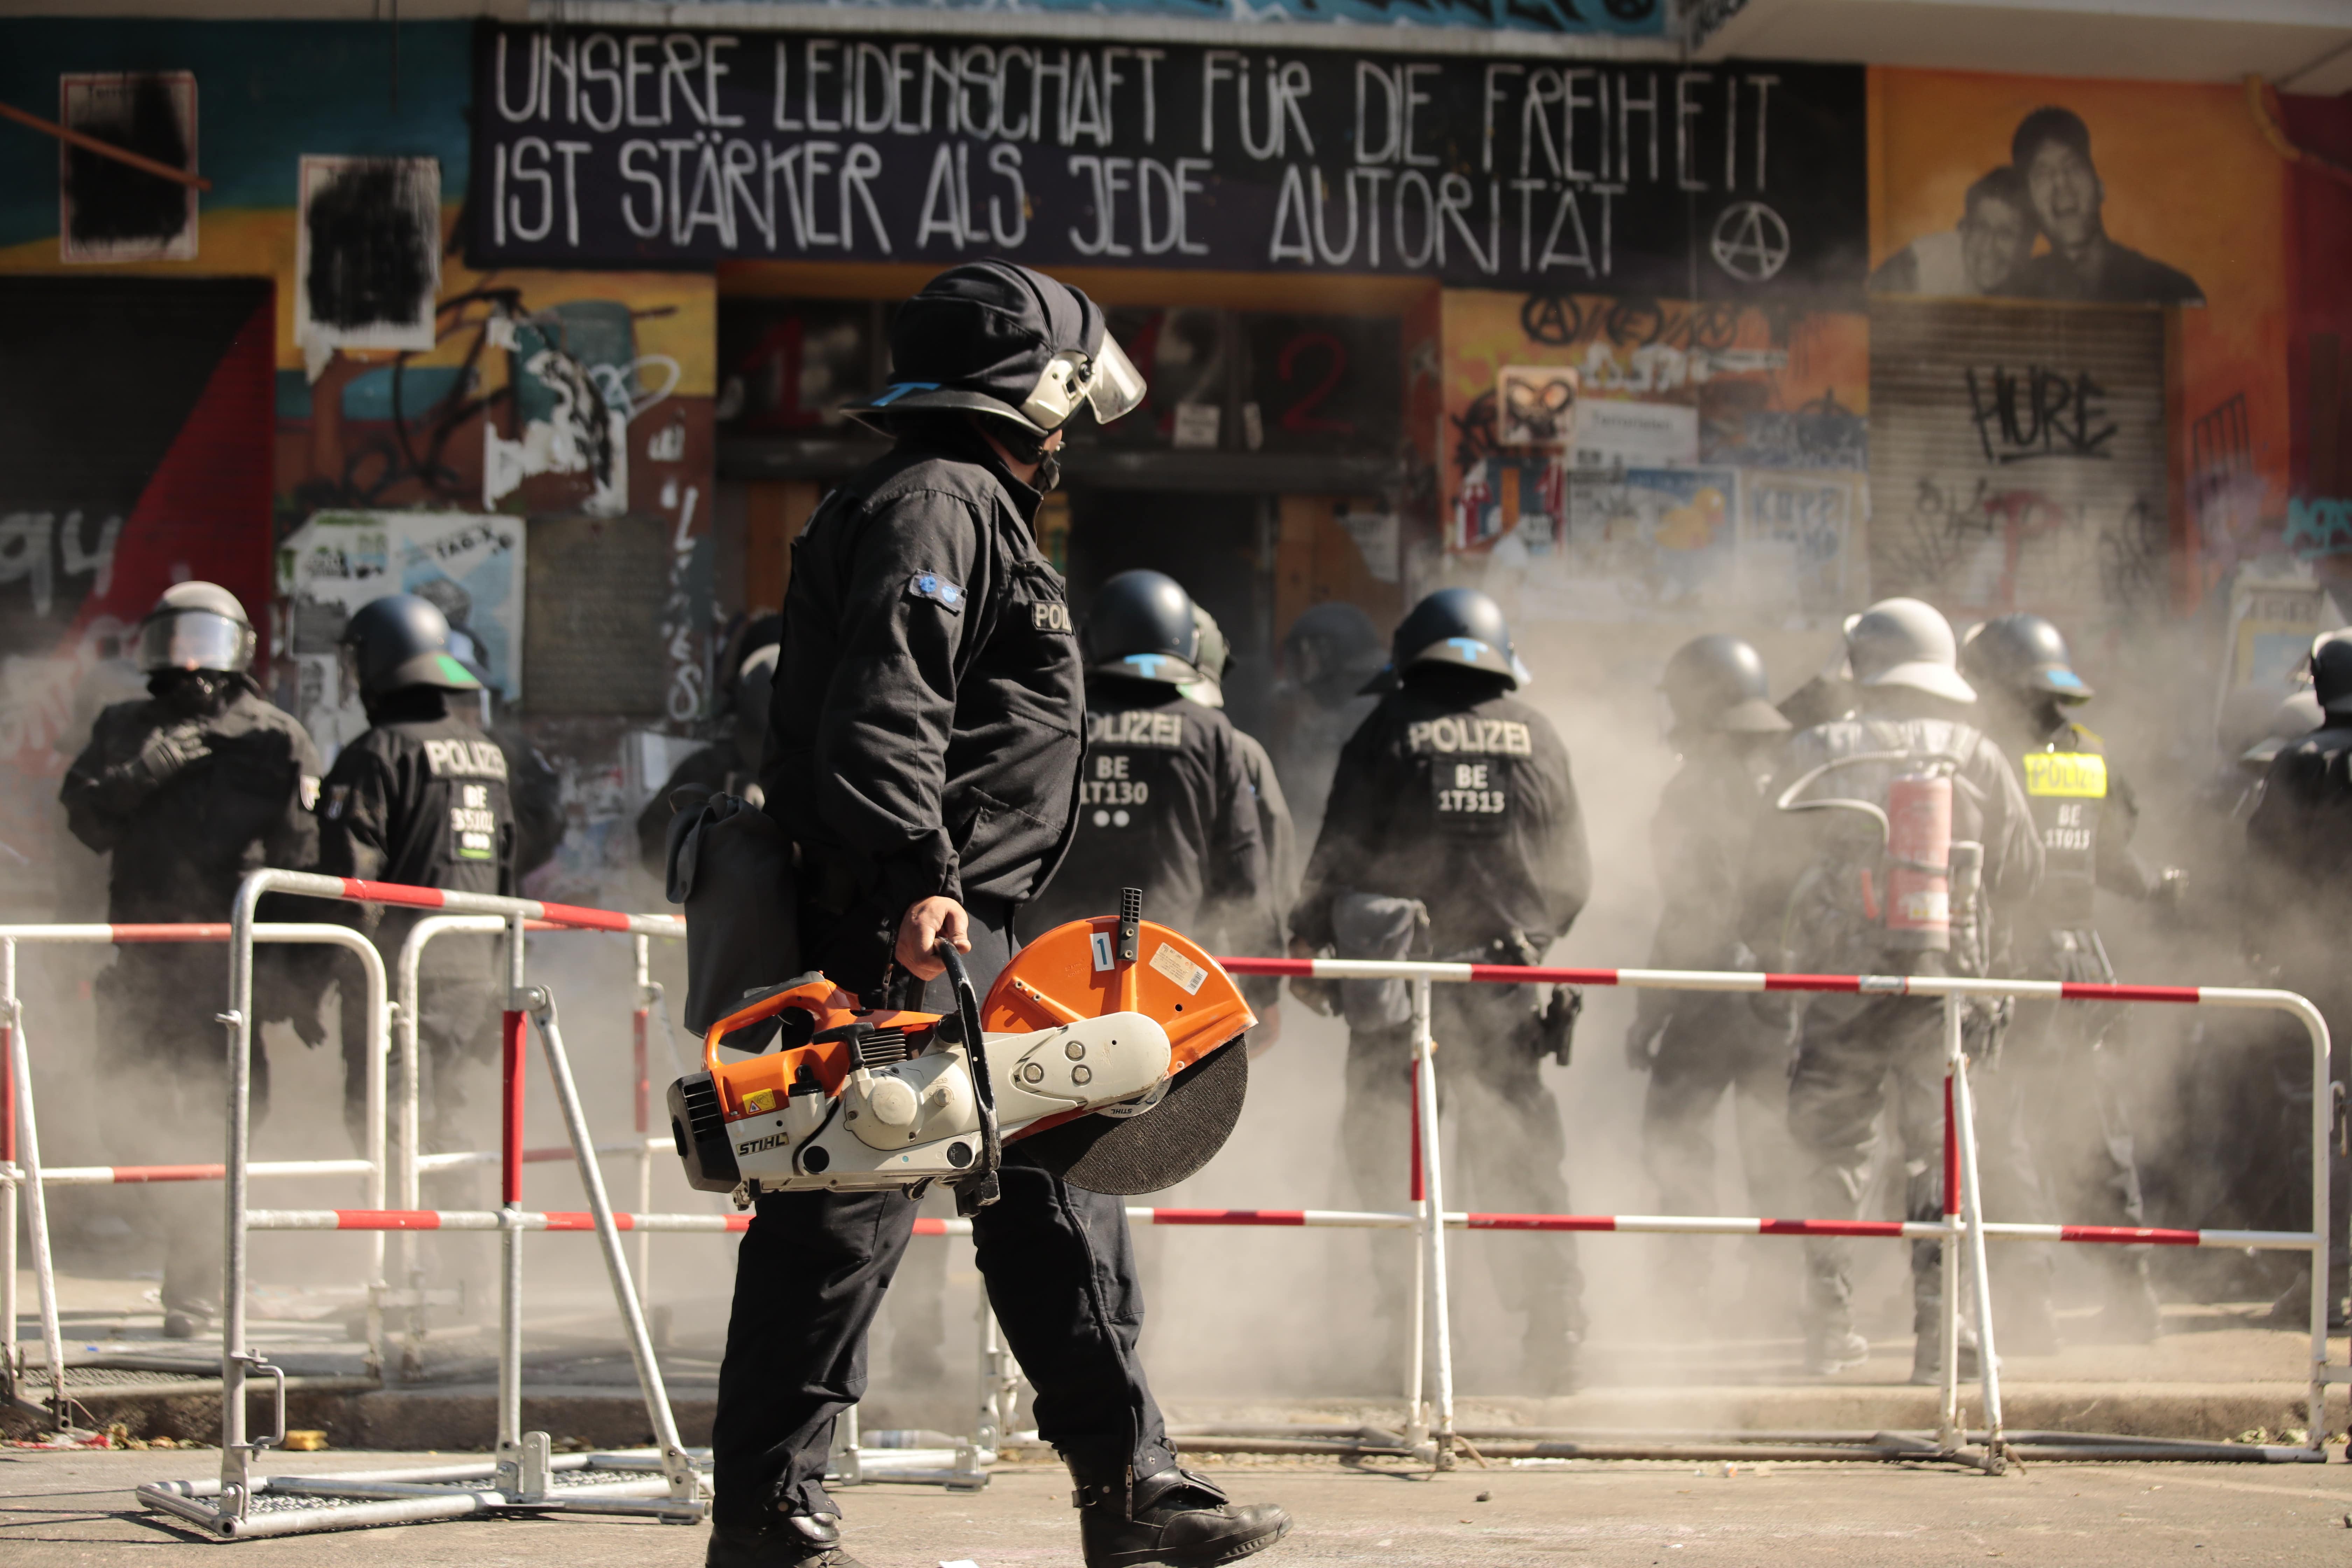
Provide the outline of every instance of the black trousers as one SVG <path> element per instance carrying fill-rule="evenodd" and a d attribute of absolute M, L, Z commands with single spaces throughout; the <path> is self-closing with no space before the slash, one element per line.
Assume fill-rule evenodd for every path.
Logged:
<path fill-rule="evenodd" d="M 865 1394 L 867 1332 L 908 1245 L 918 1205 L 900 1193 L 819 1194 L 763 1194 L 741 1245 L 713 1433 L 716 1520 L 752 1528 L 785 1514 L 839 1513 L 822 1486 L 836 1418 Z M 1024 1159 L 1018 1142 L 1006 1148 L 1000 1200 L 973 1218 L 978 1266 L 1008 1344 L 1035 1388 L 1038 1428 L 1086 1484 L 1156 1475 L 1176 1462 L 1136 1352 L 1143 1306 L 1122 1198 L 1081 1191 Z M 982 994 L 1012 956 L 1010 906 L 975 900 L 970 972 Z M 932 983 L 925 1006 L 950 1011 L 944 981 Z"/>

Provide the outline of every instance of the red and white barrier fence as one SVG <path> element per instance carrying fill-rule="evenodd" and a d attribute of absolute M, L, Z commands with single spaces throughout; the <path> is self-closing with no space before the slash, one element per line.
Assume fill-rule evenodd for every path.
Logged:
<path fill-rule="evenodd" d="M 1994 1240 L 2245 1247 L 2305 1251 L 2314 1258 L 2311 1453 L 2324 1441 L 2326 1384 L 2352 1380 L 2327 1363 L 2324 1300 L 2328 1121 L 2326 1023 L 2305 999 L 2282 991 L 1914 976 L 1848 976 L 1234 957 L 1221 962 L 1234 973 L 1407 980 L 1413 989 L 1413 1205 L 1406 1212 L 1136 1207 L 1129 1218 L 1152 1225 L 1407 1229 L 1415 1233 L 1420 1261 L 1413 1307 L 1432 1332 L 1414 1334 L 1409 1433 L 1416 1445 L 1448 1457 L 1454 1438 L 1446 1233 L 1462 1230 L 1840 1237 L 1939 1241 L 1945 1255 L 1944 1405 L 1939 1445 L 1955 1455 L 1968 1444 L 1957 1417 L 1960 1256 L 1967 1252 L 1981 1344 L 1988 1436 L 1979 1459 L 1999 1468 L 2002 1436 L 1984 1245 Z M 646 1057 L 649 994 L 641 944 L 632 1061 L 638 1137 L 599 1146 L 589 1138 L 548 993 L 524 984 L 521 932 L 539 927 L 677 936 L 679 920 L 267 870 L 247 879 L 231 927 L 230 1121 L 224 1180 L 229 1275 L 219 1529 L 243 1518 L 253 1456 L 268 1444 L 247 1441 L 242 1388 L 250 1371 L 274 1370 L 243 1351 L 245 1237 L 250 1229 L 375 1232 L 493 1231 L 502 1234 L 500 1453 L 520 1453 L 520 1235 L 526 1232 L 598 1234 L 677 1500 L 692 1490 L 619 1237 L 740 1231 L 748 1215 L 613 1212 L 594 1157 L 603 1152 L 637 1154 L 643 1192 L 660 1140 L 647 1134 L 651 1078 Z M 1945 1002 L 1948 1086 L 1944 1216 L 1939 1220 L 1483 1214 L 1446 1209 L 1436 1137 L 1435 1045 L 1428 1031 L 1432 984 L 1561 984 L 1727 992 L 1818 992 L 1936 998 Z M 2286 1012 L 2303 1023 L 2314 1047 L 2313 1228 L 2307 1232 L 2203 1231 L 1990 1222 L 1979 1209 L 1973 1100 L 1960 1041 L 1958 1001 L 1969 996 L 2263 1008 Z M 251 918 L 263 892 L 286 892 L 442 911 L 419 927 L 506 932 L 511 994 L 502 1027 L 501 1208 L 435 1211 L 415 1202 L 418 1174 L 438 1166 L 488 1163 L 488 1153 L 425 1156 L 416 1149 L 415 973 L 420 938 L 402 952 L 401 1051 L 408 1066 L 393 1161 L 374 1163 L 399 1204 L 352 1209 L 249 1209 L 247 1182 L 290 1163 L 257 1165 L 247 1157 L 252 940 L 274 934 Z M 521 1136 L 524 1019 L 536 1023 L 572 1140 L 569 1151 L 526 1150 Z M 520 1184 L 524 1164 L 569 1152 L 592 1201 L 584 1214 L 524 1210 Z M 105 1180 L 207 1179 L 211 1168 L 174 1167 L 135 1176 L 107 1167 Z M 968 1235 L 968 1221 L 921 1221 L 919 1235 Z M 1424 1397 L 1424 1350 L 1434 1349 L 1434 1401 Z M 22 1028 L 14 1029 L 10 1046 L 22 1058 Z"/>

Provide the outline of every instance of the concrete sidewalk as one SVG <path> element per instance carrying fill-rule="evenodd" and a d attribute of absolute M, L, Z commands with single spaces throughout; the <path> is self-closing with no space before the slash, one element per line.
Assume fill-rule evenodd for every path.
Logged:
<path fill-rule="evenodd" d="M 1268 1463 L 1214 1469 L 1243 1500 L 1280 1500 L 1298 1521 L 1289 1539 L 1258 1560 L 1265 1564 L 1372 1561 L 1400 1568 L 1512 1568 L 1539 1561 L 1694 1568 L 1698 1564 L 1943 1565 L 1984 1558 L 2090 1568 L 2313 1563 L 2338 1559 L 2352 1544 L 2352 1470 L 2338 1463 L 2244 1468 L 2178 1465 L 2042 1466 L 2003 1478 L 1908 1467 L 1582 1465 L 1458 1471 L 1433 1479 L 1418 1470 Z M 569 1519 L 478 1521 L 215 1545 L 135 1508 L 131 1490 L 140 1481 L 206 1473 L 215 1457 L 202 1453 L 37 1453 L 0 1451 L 0 1559 L 14 1568 L 102 1568 L 228 1554 L 242 1562 L 404 1568 L 690 1568 L 700 1562 L 706 1530 Z M 849 1546 L 869 1568 L 926 1568 L 966 1559 L 982 1568 L 1079 1568 L 1076 1525 L 1058 1467 L 1004 1469 L 978 1495 L 887 1485 L 844 1491 Z M 351 1455 L 271 1456 L 269 1470 L 321 1473 L 358 1468 Z M 369 1455 L 368 1467 L 419 1462 L 424 1455 Z"/>

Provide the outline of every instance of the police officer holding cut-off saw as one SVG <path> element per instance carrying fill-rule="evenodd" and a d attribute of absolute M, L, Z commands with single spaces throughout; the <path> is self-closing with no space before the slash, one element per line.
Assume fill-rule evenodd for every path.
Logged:
<path fill-rule="evenodd" d="M 341 639 L 346 671 L 355 681 L 372 727 L 341 750 L 325 782 L 320 805 L 320 869 L 327 875 L 512 896 L 517 831 L 505 752 L 474 718 L 480 682 L 450 651 L 449 627 L 441 611 L 421 596 L 402 594 L 372 600 L 352 615 Z M 428 942 L 419 961 L 422 1141 L 429 1151 L 460 1146 L 465 1068 L 495 1060 L 498 1018 L 506 1003 L 501 936 L 451 932 Z M 340 902 L 320 917 L 354 921 L 383 951 L 388 970 L 422 913 Z M 345 1120 L 356 1124 L 364 1113 L 364 1032 L 346 1025 Z"/>
<path fill-rule="evenodd" d="M 307 870 L 316 857 L 320 759 L 301 723 L 267 700 L 249 673 L 257 637 L 239 600 L 217 584 L 189 581 L 166 589 L 136 632 L 136 661 L 151 695 L 104 708 L 59 791 L 70 829 L 90 850 L 110 855 L 108 919 L 116 923 L 227 921 L 243 876 L 262 867 Z M 227 1005 L 226 970 L 217 945 L 159 943 L 125 945 L 94 984 L 100 1020 L 98 1059 L 105 1081 L 138 1085 L 139 1114 L 112 1120 L 133 1142 L 118 1152 L 124 1161 L 218 1161 L 225 1067 L 215 1015 Z M 165 1335 L 185 1339 L 217 1310 L 221 1264 L 217 1201 L 200 1190 L 170 1184 L 156 1190 L 149 1208 L 163 1226 Z M 289 1018 L 310 1045 L 321 1043 L 314 1002 L 286 959 L 298 950 L 267 943 L 256 948 L 256 1005 L 260 1019 Z M 255 1050 L 252 1104 L 257 1120 L 268 1108 L 267 1058 Z M 284 919 L 276 898 L 264 901 L 262 919 Z"/>
<path fill-rule="evenodd" d="M 1293 953 L 1361 958 L 1423 957 L 1532 965 L 1574 921 L 1590 894 L 1591 863 L 1567 752 L 1548 720 L 1513 694 L 1528 680 L 1498 605 L 1476 590 L 1449 587 L 1423 598 L 1395 631 L 1390 666 L 1371 685 L 1387 694 L 1344 746 L 1293 921 Z M 1559 1109 L 1538 1071 L 1544 1056 L 1564 1057 L 1571 994 L 1539 998 L 1536 986 L 1477 984 L 1434 986 L 1431 1018 L 1440 1090 L 1460 1109 L 1465 1182 L 1480 1206 L 1522 1212 L 1567 1212 Z M 1350 1031 L 1343 1136 L 1359 1201 L 1371 1206 L 1402 1200 L 1405 1192 L 1412 1037 L 1410 998 L 1398 982 L 1342 983 Z M 1578 1385 L 1582 1281 L 1566 1237 L 1556 1244 L 1495 1253 L 1505 1305 L 1526 1315 L 1525 1369 L 1532 1385 L 1564 1394 Z M 1402 1281 L 1382 1278 L 1381 1302 L 1392 1331 L 1401 1314 Z"/>
<path fill-rule="evenodd" d="M 1103 584 L 1087 619 L 1081 641 L 1087 664 L 1087 742 L 1072 847 L 1051 883 L 1022 917 L 1022 931 L 1034 936 L 1064 922 L 1115 911 L 1123 888 L 1139 888 L 1154 919 L 1181 931 L 1200 931 L 1213 915 L 1228 952 L 1271 954 L 1276 933 L 1270 864 L 1237 731 L 1221 710 L 1192 700 L 1183 690 L 1202 681 L 1199 628 L 1192 599 L 1176 581 L 1156 571 L 1121 572 Z M 1240 983 L 1263 1026 L 1277 1004 L 1277 982 L 1255 976 Z"/>
<path fill-rule="evenodd" d="M 1144 388 L 1092 300 L 1047 277 L 1006 262 L 953 267 L 899 310 L 891 332 L 895 383 L 852 415 L 894 437 L 892 450 L 826 496 L 797 541 L 761 776 L 766 812 L 793 845 L 801 963 L 856 994 L 907 994 L 900 973 L 937 982 L 940 940 L 967 952 L 982 992 L 1010 958 L 1015 913 L 1046 884 L 1071 837 L 1085 730 L 1080 662 L 1062 580 L 1039 552 L 1032 524 L 1042 493 L 1056 483 L 1061 435 L 1073 416 L 1118 417 L 1139 403 Z M 999 1200 L 973 1214 L 974 1237 L 990 1300 L 1036 1392 L 1036 1422 L 1071 1469 L 1088 1568 L 1155 1562 L 1202 1568 L 1261 1550 L 1289 1527 L 1278 1508 L 1230 1505 L 1218 1487 L 1180 1469 L 1135 1351 L 1142 1310 L 1121 1199 L 1076 1187 L 1043 1163 L 1034 1139 L 1005 1147 Z M 903 1192 L 765 1192 L 742 1243 L 715 1426 L 715 1568 L 850 1564 L 823 1480 L 835 1418 L 863 1395 L 865 1334 L 910 1237 L 917 1204 Z M 936 985 L 930 1011 L 954 1011 Z"/>

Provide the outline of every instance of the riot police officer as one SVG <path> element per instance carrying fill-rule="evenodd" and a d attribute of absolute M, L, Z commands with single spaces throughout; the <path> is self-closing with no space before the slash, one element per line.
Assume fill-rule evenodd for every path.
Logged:
<path fill-rule="evenodd" d="M 2342 946 L 2352 903 L 2344 872 L 2352 863 L 2352 627 L 2316 638 L 2310 658 L 2313 689 L 2325 718 L 2321 727 L 2287 744 L 2272 759 L 2246 826 L 2251 907 L 2267 913 L 2250 934 L 2259 944 L 2259 960 L 2276 967 L 2278 984 L 2310 997 L 2327 1021 L 2331 1039 L 2331 1079 L 2340 1083 L 2352 1077 L 2352 978 L 2347 978 Z M 2330 1243 L 2326 1300 L 2331 1325 L 2343 1326 L 2352 1268 L 2344 1224 L 2334 1224 Z M 2352 1213 L 2352 1167 L 2339 1142 L 2330 1141 L 2331 1215 Z M 2278 1317 L 2301 1321 L 2290 1313 L 2292 1291 L 2278 1303 Z"/>
<path fill-rule="evenodd" d="M 1292 950 L 1297 955 L 1403 956 L 1402 951 L 1364 951 L 1350 929 L 1383 925 L 1410 904 L 1426 920 L 1427 947 L 1444 958 L 1532 964 L 1569 929 L 1590 894 L 1590 858 L 1567 752 L 1548 720 L 1513 694 L 1528 680 L 1498 605 L 1482 592 L 1449 587 L 1427 595 L 1396 628 L 1389 668 L 1372 683 L 1386 694 L 1343 748 L 1294 919 Z M 1439 1086 L 1459 1112 L 1466 1188 L 1481 1207 L 1522 1212 L 1565 1212 L 1564 1142 L 1559 1108 L 1538 1071 L 1546 1045 L 1535 986 L 1437 985 L 1431 1030 L 1441 1046 Z M 1381 1207 L 1402 1198 L 1408 1140 L 1410 1022 L 1352 1004 L 1342 1138 L 1360 1201 Z M 1494 1253 L 1504 1306 L 1525 1315 L 1524 1366 L 1531 1385 L 1565 1393 L 1577 1386 L 1583 1321 L 1580 1277 L 1571 1247 L 1555 1244 Z M 1402 1292 L 1399 1281 L 1382 1277 L 1382 1312 L 1393 1324 Z"/>
<path fill-rule="evenodd" d="M 1289 910 L 1296 898 L 1300 872 L 1298 834 L 1276 767 L 1267 748 L 1245 729 L 1234 724 L 1233 732 L 1255 805 L 1258 825 L 1271 870 L 1276 921 L 1280 931 L 1286 934 Z M 1220 711 L 1224 708 L 1223 679 L 1233 659 L 1230 646 L 1216 619 L 1195 601 L 1194 616 L 1198 629 L 1200 680 L 1179 688 L 1184 698 Z M 1213 951 L 1239 952 L 1246 950 L 1228 944 Z"/>
<path fill-rule="evenodd" d="M 2018 765 L 2046 858 L 2040 891 L 2015 921 L 2011 947 L 2016 971 L 2029 977 L 2111 984 L 2116 978 L 2095 920 L 2097 889 L 2141 901 L 2177 905 L 2184 877 L 2178 868 L 2151 868 L 2129 846 L 2139 813 L 2136 795 L 2096 734 L 2068 715 L 2091 696 L 2057 627 L 2041 616 L 2012 613 L 1974 627 L 1962 649 L 1962 669 L 1979 691 L 1987 730 Z M 2023 1004 L 2000 1073 L 2012 1081 L 2002 1099 L 2021 1111 L 2053 1205 L 2066 1222 L 2139 1227 L 2147 1224 L 2126 1098 L 2120 1008 Z M 2158 1311 L 2143 1248 L 2094 1247 L 2108 1274 L 2106 1300 L 2094 1331 L 2102 1340 L 2145 1343 L 2158 1332 Z M 2053 1348 L 2046 1301 L 2039 1311 L 2004 1313 L 2004 1332 L 2021 1352 Z"/>
<path fill-rule="evenodd" d="M 852 414 L 894 437 L 893 448 L 825 497 L 797 542 L 761 780 L 767 812 L 796 848 L 802 963 L 857 994 L 908 994 L 895 974 L 938 980 L 940 940 L 971 952 L 971 977 L 984 990 L 1012 955 L 1015 914 L 1047 884 L 1075 830 L 1085 718 L 1080 660 L 1062 579 L 1041 554 L 1032 527 L 1043 492 L 1056 484 L 1062 434 L 1084 412 L 1107 421 L 1133 409 L 1145 389 L 1091 300 L 1046 276 L 1003 261 L 952 267 L 898 310 L 891 332 L 895 383 Z M 1034 1386 L 1039 1431 L 1070 1467 L 1088 1568 L 1155 1562 L 1208 1566 L 1263 1549 L 1288 1529 L 1287 1516 L 1269 1505 L 1233 1506 L 1214 1484 L 1180 1468 L 1136 1352 L 1142 1308 L 1122 1200 L 1074 1187 L 1039 1160 L 1033 1142 L 1006 1148 L 999 1199 L 972 1215 L 979 1263 L 992 1307 Z M 823 1479 L 835 1417 L 863 1394 L 865 1334 L 910 1237 L 916 1205 L 904 1193 L 765 1193 L 742 1243 L 713 1434 L 717 1500 L 709 1563 L 848 1566 Z"/>
<path fill-rule="evenodd" d="M 1122 888 L 1139 888 L 1150 917 L 1180 931 L 1202 931 L 1213 918 L 1234 952 L 1270 952 L 1276 937 L 1272 877 L 1238 734 L 1222 710 L 1190 700 L 1182 689 L 1202 683 L 1199 628 L 1192 601 L 1178 582 L 1156 571 L 1121 572 L 1104 584 L 1087 619 L 1082 642 L 1087 663 L 1087 740 L 1072 847 L 1051 883 L 1023 915 L 1022 930 L 1034 936 L 1068 921 L 1117 912 Z M 1270 1016 L 1279 987 L 1263 976 L 1241 983 L 1262 1023 Z"/>
<path fill-rule="evenodd" d="M 449 628 L 441 610 L 417 595 L 391 595 L 363 605 L 348 621 L 340 646 L 372 727 L 342 749 L 326 780 L 320 808 L 320 868 L 329 875 L 499 895 L 514 894 L 515 820 L 506 753 L 474 719 L 478 681 L 450 651 Z M 505 1005 L 502 937 L 446 933 L 425 948 L 419 969 L 420 1103 L 426 1147 L 446 1150 L 460 1138 L 466 1070 L 496 1059 L 498 1017 Z M 344 903 L 333 908 L 373 937 L 390 966 L 420 913 Z M 364 1110 L 363 1038 L 346 1029 L 345 1116 L 356 1129 Z"/>
<path fill-rule="evenodd" d="M 1708 635 L 1687 643 L 1669 658 L 1661 685 L 1675 721 L 1669 738 L 1682 755 L 1681 766 L 1664 790 L 1650 834 L 1662 907 L 1649 963 L 1657 968 L 1724 971 L 1759 967 L 1739 928 L 1736 897 L 1773 750 L 1790 724 L 1769 701 L 1768 678 L 1758 650 L 1736 636 Z M 1787 1131 L 1788 1040 L 1759 1017 L 1742 995 L 1643 989 L 1626 1044 L 1629 1063 L 1650 1076 L 1643 1128 L 1645 1159 L 1664 1214 L 1716 1213 L 1714 1123 L 1724 1093 L 1733 1093 L 1742 1168 L 1753 1214 L 1786 1213 L 1794 1155 Z M 1675 1255 L 1682 1300 L 1706 1300 L 1705 1253 L 1686 1245 Z"/>
<path fill-rule="evenodd" d="M 301 724 L 266 700 L 249 672 L 257 638 L 242 605 L 226 588 L 192 581 L 167 589 L 138 628 L 135 657 L 151 695 L 104 708 L 59 792 L 72 833 L 91 850 L 110 856 L 108 920 L 116 923 L 227 921 L 241 878 L 262 867 L 307 870 L 316 860 L 320 759 Z M 96 983 L 100 1080 L 135 1088 L 142 1107 L 136 1119 L 110 1118 L 109 1128 L 136 1128 L 135 1143 L 118 1152 L 128 1162 L 217 1162 L 226 1081 L 217 1015 L 227 1005 L 225 963 L 218 947 L 200 944 L 126 944 Z M 218 1310 L 220 1268 L 217 1200 L 197 1188 L 166 1184 L 149 1202 L 166 1240 L 163 1300 L 167 1336 L 186 1338 Z M 256 954 L 256 1009 L 263 1018 L 288 1017 L 311 1045 L 320 1042 L 314 1005 L 284 961 L 289 950 L 265 946 Z M 268 1107 L 267 1059 L 257 1052 L 251 1079 L 256 1121 Z M 270 900 L 263 918 L 283 918 Z"/>
<path fill-rule="evenodd" d="M 1985 974 L 1993 934 L 1990 915 L 2027 900 L 2040 878 L 2043 855 L 2016 773 L 1997 746 L 1967 721 L 1977 697 L 1958 671 L 1956 640 L 1945 617 L 1919 600 L 1894 598 L 1872 605 L 1845 633 L 1856 712 L 1798 731 L 1782 751 L 1764 797 L 1769 817 L 1751 839 L 1743 914 L 1748 941 L 1771 969 L 1840 974 Z M 1939 1000 L 1894 995 L 1821 994 L 1801 999 L 1788 1104 L 1790 1131 L 1809 1166 L 1806 1214 L 1818 1217 L 1857 1216 L 1880 1115 L 1888 1110 L 1908 1176 L 1907 1214 L 1918 1220 L 1940 1217 L 1944 1055 Z M 1850 1244 L 1838 1237 L 1807 1237 L 1806 1365 L 1820 1373 L 1860 1363 L 1869 1347 L 1853 1329 Z M 1926 864 L 1960 842 L 1982 847 L 1979 896 L 1960 889 L 1940 930 L 1933 920 L 1934 900 L 1898 900 L 1887 879 L 1895 859 Z M 1892 846 L 1885 824 L 1893 783 L 1906 776 L 1948 780 L 1949 839 L 1942 846 Z M 1935 1242 L 1914 1244 L 1915 1381 L 1933 1382 L 1940 1370 L 1940 1275 Z M 2016 1156 L 2007 1150 L 1984 1161 L 1987 1171 Z"/>
<path fill-rule="evenodd" d="M 1387 646 L 1369 615 L 1359 605 L 1339 599 L 1315 604 L 1300 613 L 1280 642 L 1280 677 L 1276 685 L 1274 759 L 1301 837 L 1311 840 L 1318 832 L 1339 748 L 1370 712 L 1375 700 L 1362 689 L 1385 667 Z"/>

